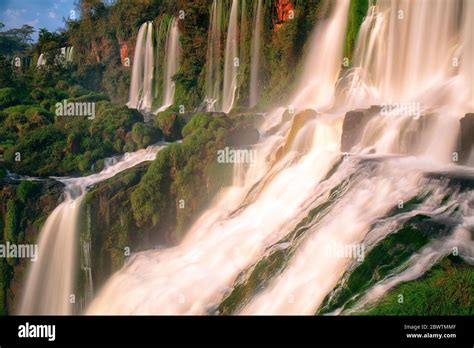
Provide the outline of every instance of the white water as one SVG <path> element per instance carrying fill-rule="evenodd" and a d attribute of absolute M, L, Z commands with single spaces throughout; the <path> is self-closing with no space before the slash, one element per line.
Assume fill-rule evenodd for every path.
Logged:
<path fill-rule="evenodd" d="M 175 17 L 170 22 L 166 40 L 165 57 L 164 86 L 163 88 L 164 92 L 162 105 L 158 111 L 162 111 L 166 109 L 173 104 L 175 91 L 175 84 L 172 78 L 177 72 L 179 67 L 180 56 L 179 37 L 179 32 L 178 21 Z"/>
<path fill-rule="evenodd" d="M 144 65 L 144 71 L 142 93 L 142 99 L 139 105 L 139 108 L 148 111 L 151 109 L 153 101 L 153 92 L 154 72 L 155 74 L 154 65 L 154 59 L 153 36 L 153 23 L 149 21 L 145 43 L 145 51 L 143 67 Z"/>
<path fill-rule="evenodd" d="M 380 0 L 371 9 L 360 31 L 353 68 L 337 83 L 340 71 L 349 0 L 335 1 L 330 18 L 315 29 L 300 85 L 292 99 L 294 109 L 312 108 L 320 112 L 315 119 L 308 120 L 280 159 L 274 156 L 278 148 L 287 142 L 292 121 L 282 124 L 278 132 L 256 146 L 258 163 L 244 175 L 241 168 L 236 169 L 237 179 L 192 226 L 181 244 L 171 248 L 140 253 L 133 256 L 127 265 L 112 277 L 87 310 L 91 314 L 200 314 L 212 312 L 230 290 L 236 278 L 264 255 L 267 247 L 272 246 L 293 229 L 309 213 L 314 198 L 321 192 L 321 181 L 339 158 L 343 117 L 346 111 L 371 105 L 403 101 L 416 101 L 423 104 L 423 109 L 440 115 L 423 134 L 424 158 L 381 159 L 378 167 L 356 182 L 345 195 L 318 224 L 311 227 L 282 273 L 244 307 L 242 314 L 312 314 L 349 266 L 350 260 L 326 253 L 326 246 L 341 246 L 365 243 L 368 237 L 376 239 L 382 235 L 367 236 L 371 225 L 383 217 L 401 200 L 406 201 L 423 189 L 425 172 L 438 170 L 446 165 L 458 130 L 458 120 L 469 110 L 472 75 L 472 62 L 467 64 L 464 57 L 471 57 L 472 25 L 472 3 L 463 2 L 463 23 L 458 29 L 455 18 L 459 18 L 459 2 L 447 0 L 417 2 Z M 366 128 L 362 141 L 354 150 L 363 153 L 372 150 L 386 158 L 399 152 L 414 117 L 375 115 Z M 270 112 L 261 128 L 262 133 L 280 123 L 284 108 Z M 399 280 L 414 279 L 437 259 L 428 257 L 417 266 L 420 271 L 408 271 L 410 276 L 400 275 Z M 464 256 L 471 257 L 472 240 L 455 234 L 456 243 L 462 243 Z M 361 168 L 344 165 L 331 178 L 342 178 Z M 450 66 L 455 51 L 464 61 L 457 70 Z M 382 283 L 377 293 L 379 297 L 390 288 Z M 226 49 L 226 64 L 232 50 L 238 51 L 236 45 Z M 233 70 L 226 66 L 228 88 Z M 397 19 L 398 10 L 403 10 L 403 19 Z M 231 8 L 237 20 L 235 0 Z M 336 82 L 339 88 L 335 95 Z"/>
<path fill-rule="evenodd" d="M 70 295 L 74 293 L 74 283 L 77 270 L 78 221 L 82 201 L 88 187 L 110 178 L 119 173 L 140 163 L 153 160 L 162 146 L 151 146 L 133 153 L 128 153 L 121 157 L 108 160 L 111 164 L 99 173 L 79 178 L 55 178 L 66 185 L 64 201 L 51 213 L 40 232 L 38 243 L 39 252 L 37 261 L 31 264 L 24 289 L 18 314 L 27 315 L 52 315 L 73 314 L 74 306 L 70 301 Z"/>
<path fill-rule="evenodd" d="M 37 67 L 43 66 L 46 65 L 46 60 L 43 53 L 42 52 L 38 58 L 37 63 Z"/>
<path fill-rule="evenodd" d="M 153 86 L 155 70 L 154 65 L 153 28 L 153 22 L 144 22 L 140 28 L 138 34 L 135 50 L 132 73 L 132 78 L 130 88 L 130 93 L 128 105 L 130 108 L 134 108 L 146 111 L 150 111 L 153 103 Z"/>
<path fill-rule="evenodd" d="M 229 20 L 226 44 L 225 56 L 223 89 L 222 108 L 221 108 L 223 112 L 228 113 L 233 108 L 237 89 L 237 77 L 240 63 L 239 50 L 239 30 L 238 26 L 239 22 L 238 19 L 239 13 L 239 0 L 233 0 Z"/>
<path fill-rule="evenodd" d="M 473 6 L 471 1 L 446 0 L 422 1 L 382 0 L 369 9 L 369 13 L 362 25 L 354 57 L 354 68 L 351 75 L 352 83 L 348 92 L 348 96 L 374 104 L 388 102 L 413 101 L 434 106 L 449 105 L 453 107 L 464 109 L 467 103 L 472 103 L 472 85 L 473 80 L 472 61 L 472 56 Z M 463 19 L 462 30 L 459 32 L 461 18 Z"/>
<path fill-rule="evenodd" d="M 69 301 L 69 297 L 73 292 L 73 284 L 76 272 L 73 266 L 76 258 L 76 227 L 81 201 L 83 196 L 81 191 L 78 197 L 73 196 L 72 187 L 65 191 L 65 199 L 53 212 L 48 218 L 40 233 L 38 241 L 39 254 L 36 262 L 32 263 L 24 289 L 19 314 L 26 315 L 72 314 L 74 307 Z"/>
<path fill-rule="evenodd" d="M 259 92 L 260 85 L 259 84 L 259 75 L 261 55 L 261 47 L 262 45 L 261 38 L 263 26 L 263 15 L 262 4 L 263 0 L 258 0 L 256 8 L 255 16 L 254 20 L 252 38 L 251 60 L 250 81 L 250 102 L 249 106 L 253 107 L 257 104 Z"/>
<path fill-rule="evenodd" d="M 65 63 L 72 62 L 73 58 L 73 54 L 74 48 L 73 46 L 70 46 L 66 47 L 62 47 L 61 50 L 61 61 Z"/>
<path fill-rule="evenodd" d="M 317 27 L 312 36 L 311 41 L 310 52 L 306 58 L 301 81 L 293 99 L 292 105 L 296 109 L 310 108 L 316 110 L 326 110 L 334 104 L 334 86 L 338 78 L 341 66 L 343 51 L 343 46 L 347 22 L 347 16 L 349 4 L 347 1 L 338 1 L 335 6 L 334 12 L 330 18 Z"/>

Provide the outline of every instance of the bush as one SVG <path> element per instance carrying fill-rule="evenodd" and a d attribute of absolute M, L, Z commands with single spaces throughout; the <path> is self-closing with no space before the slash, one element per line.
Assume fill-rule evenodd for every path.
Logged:
<path fill-rule="evenodd" d="M 45 125 L 54 122 L 54 114 L 40 107 L 31 107 L 26 110 L 25 115 L 27 118 L 29 123 L 31 123 L 37 125 Z"/>
<path fill-rule="evenodd" d="M 169 111 L 165 111 L 158 113 L 155 117 L 155 123 L 158 128 L 160 128 L 163 134 L 165 141 L 171 142 L 176 141 L 182 138 L 182 129 L 185 124 L 185 120 L 180 116 L 176 113 Z"/>
<path fill-rule="evenodd" d="M 18 200 L 25 204 L 28 199 L 34 199 L 39 193 L 41 189 L 41 185 L 38 183 L 31 181 L 27 180 L 23 180 L 19 185 L 17 188 L 16 193 Z"/>
<path fill-rule="evenodd" d="M 67 91 L 69 87 L 69 86 L 68 82 L 67 82 L 63 80 L 60 80 L 56 83 L 55 88 L 56 89 L 64 91 Z"/>
<path fill-rule="evenodd" d="M 2 109 L 16 104 L 19 103 L 15 89 L 8 87 L 0 89 L 0 109 Z"/>
<path fill-rule="evenodd" d="M 76 98 L 90 93 L 90 91 L 79 85 L 74 85 L 67 90 L 68 95 L 69 95 Z"/>
<path fill-rule="evenodd" d="M 5 223 L 5 239 L 11 243 L 17 244 L 18 238 L 20 224 L 19 211 L 20 210 L 17 202 L 13 199 L 9 199 L 6 206 Z"/>
<path fill-rule="evenodd" d="M 61 131 L 52 125 L 42 127 L 32 130 L 27 137 L 23 137 L 16 145 L 8 149 L 5 153 L 5 158 L 12 166 L 14 172 L 22 174 L 23 173 L 30 175 L 39 175 L 57 173 L 53 168 L 57 168 L 63 157 L 63 153 L 66 146 L 66 137 Z M 15 152 L 21 153 L 21 161 L 15 161 Z"/>
<path fill-rule="evenodd" d="M 157 142 L 161 137 L 160 132 L 154 128 L 148 125 L 141 123 L 135 123 L 132 129 L 132 138 L 135 143 L 141 148 L 146 147 L 152 144 Z"/>

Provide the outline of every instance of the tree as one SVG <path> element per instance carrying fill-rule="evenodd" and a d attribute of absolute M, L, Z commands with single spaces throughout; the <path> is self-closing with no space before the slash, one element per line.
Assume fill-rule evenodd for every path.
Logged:
<path fill-rule="evenodd" d="M 29 49 L 32 41 L 32 35 L 35 31 L 33 27 L 28 25 L 24 25 L 20 28 L 11 29 L 3 31 L 5 25 L 0 22 L 0 54 L 9 57 L 11 57 L 16 54 L 23 52 L 28 49 Z"/>

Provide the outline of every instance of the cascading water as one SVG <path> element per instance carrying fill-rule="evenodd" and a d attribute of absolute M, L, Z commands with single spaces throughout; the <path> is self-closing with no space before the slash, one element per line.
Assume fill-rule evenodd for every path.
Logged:
<path fill-rule="evenodd" d="M 37 67 L 43 66 L 46 65 L 46 60 L 43 53 L 42 52 L 38 58 L 37 63 Z"/>
<path fill-rule="evenodd" d="M 131 81 L 129 101 L 127 105 L 132 108 L 148 111 L 152 108 L 153 94 L 154 66 L 153 59 L 154 54 L 153 41 L 153 22 L 147 22 L 142 24 L 139 30 L 136 45 L 133 63 L 132 77 Z"/>
<path fill-rule="evenodd" d="M 61 50 L 61 57 L 63 62 L 66 63 L 72 62 L 73 58 L 73 55 L 74 47 L 70 46 L 68 47 L 62 47 Z"/>
<path fill-rule="evenodd" d="M 226 43 L 223 86 L 222 109 L 223 112 L 228 113 L 233 108 L 237 89 L 237 77 L 240 64 L 239 49 L 239 32 L 238 27 L 239 23 L 238 19 L 239 15 L 239 0 L 233 0 L 229 20 Z"/>
<path fill-rule="evenodd" d="M 223 1 L 214 0 L 212 5 L 210 17 L 208 39 L 206 74 L 206 98 L 205 100 L 207 111 L 215 111 L 218 102 L 220 101 L 221 95 L 221 86 L 222 82 L 221 77 L 221 69 L 220 65 L 221 49 L 222 42 L 221 41 L 222 33 Z"/>
<path fill-rule="evenodd" d="M 76 226 L 83 194 L 82 188 L 75 186 L 67 186 L 65 193 L 65 199 L 53 212 L 48 218 L 40 233 L 38 241 L 39 252 L 38 259 L 31 267 L 25 286 L 19 314 L 26 315 L 72 314 L 74 308 L 69 298 L 73 291 L 73 283 L 76 275 L 74 264 L 76 257 Z"/>
<path fill-rule="evenodd" d="M 300 85 L 296 92 L 292 102 L 294 108 L 311 108 L 317 110 L 326 109 L 332 106 L 334 102 L 334 87 L 339 75 L 342 61 L 343 45 L 347 23 L 348 3 L 336 4 L 332 17 L 326 20 L 327 22 L 317 27 L 311 39 L 312 44 L 308 56 L 306 57 L 305 64 Z"/>
<path fill-rule="evenodd" d="M 262 4 L 263 0 L 258 0 L 256 7 L 254 22 L 253 26 L 252 41 L 251 58 L 250 81 L 250 101 L 249 106 L 254 107 L 257 103 L 259 91 L 259 75 L 261 55 L 261 47 L 262 45 L 261 38 L 263 27 L 263 13 Z"/>
<path fill-rule="evenodd" d="M 296 110 L 312 108 L 318 113 L 305 112 L 286 121 L 282 117 L 283 107 L 270 112 L 260 128 L 262 134 L 273 128 L 255 148 L 258 162 L 244 174 L 242 166 L 235 169 L 234 186 L 227 188 L 192 226 L 181 244 L 170 248 L 139 253 L 111 278 L 86 311 L 91 314 L 192 314 L 215 313 L 276 314 L 314 314 L 342 277 L 359 261 L 337 255 L 339 249 L 353 245 L 369 250 L 419 212 L 451 223 L 450 230 L 440 237 L 433 235 L 430 243 L 385 278 L 370 286 L 360 305 L 382 295 L 397 283 L 417 277 L 457 246 L 462 257 L 471 263 L 474 256 L 474 244 L 468 230 L 472 230 L 472 189 L 460 194 L 458 186 L 450 187 L 430 178 L 434 174 L 474 176 L 471 171 L 446 161 L 444 154 L 452 150 L 452 139 L 457 136 L 457 128 L 442 130 L 448 125 L 458 124 L 459 118 L 473 106 L 469 95 L 472 90 L 472 62 L 466 63 L 466 57 L 472 57 L 472 1 L 443 0 L 412 2 L 392 0 L 379 0 L 372 6 L 360 30 L 353 67 L 339 80 L 349 0 L 334 1 L 331 16 L 316 27 L 300 86 L 290 101 Z M 350 155 L 341 154 L 341 140 L 345 113 L 359 107 L 414 101 L 424 104 L 422 116 L 387 114 L 376 108 Z M 411 125 L 426 117 L 425 111 L 437 114 L 434 124 L 420 130 L 425 150 L 422 156 L 415 156 L 407 141 Z M 398 204 L 419 196 L 429 196 L 415 208 L 393 213 Z M 228 48 L 232 41 L 227 40 L 226 62 L 237 54 L 237 46 Z M 234 0 L 228 34 L 231 38 L 232 17 L 237 21 L 238 0 Z M 434 143 L 447 133 L 451 139 L 436 147 Z M 458 55 L 462 59 L 458 68 L 450 65 Z M 228 88 L 233 70 L 226 66 Z M 463 25 L 454 24 L 463 10 Z M 232 108 L 233 101 L 227 104 L 227 111 Z M 425 155 L 436 151 L 435 158 Z M 407 149 L 399 156 L 401 146 Z M 461 85 L 465 89 L 455 93 Z"/>
<path fill-rule="evenodd" d="M 464 108 L 467 103 L 472 103 L 472 84 L 473 78 L 472 65 L 468 58 L 472 53 L 472 3 L 468 1 L 418 1 L 410 2 L 395 0 L 382 0 L 371 6 L 368 15 L 362 25 L 354 57 L 354 68 L 351 74 L 351 83 L 347 94 L 351 97 L 360 100 L 367 99 L 373 104 L 390 101 L 394 102 L 409 101 L 428 102 L 435 105 L 434 100 L 438 98 L 438 104 Z M 460 85 L 455 83 L 459 75 L 464 76 Z M 464 28 L 460 31 L 459 21 L 463 17 Z M 464 100 L 457 98 L 460 90 Z M 461 41 L 456 35 L 462 35 Z"/>
<path fill-rule="evenodd" d="M 180 55 L 179 40 L 179 33 L 178 20 L 175 18 L 173 18 L 170 23 L 167 35 L 165 53 L 165 63 L 163 95 L 163 101 L 161 106 L 158 111 L 162 111 L 166 109 L 173 104 L 174 97 L 175 91 L 175 84 L 172 78 L 178 71 Z"/>
<path fill-rule="evenodd" d="M 178 21 L 175 17 L 168 21 L 163 19 L 155 31 L 153 22 L 146 22 L 140 28 L 138 34 L 134 57 L 131 86 L 128 107 L 138 109 L 148 113 L 162 111 L 171 106 L 174 100 L 175 90 L 175 85 L 172 79 L 179 69 L 179 58 L 180 54 Z M 162 85 L 162 90 L 157 87 Z"/>
<path fill-rule="evenodd" d="M 118 173 L 146 161 L 152 161 L 162 146 L 151 146 L 146 149 L 126 154 L 97 174 L 79 178 L 55 178 L 66 185 L 65 190 L 65 199 L 51 214 L 46 221 L 39 235 L 38 244 L 39 253 L 37 261 L 31 265 L 25 285 L 19 310 L 19 314 L 28 315 L 54 315 L 73 314 L 74 304 L 70 302 L 70 297 L 74 292 L 74 283 L 76 272 L 77 249 L 78 239 L 78 219 L 82 201 L 88 187 L 112 177 Z"/>
<path fill-rule="evenodd" d="M 148 111 L 151 109 L 153 101 L 154 75 L 155 72 L 154 67 L 154 59 L 153 36 L 153 23 L 149 21 L 145 42 L 144 69 L 143 83 L 142 92 L 142 99 L 139 105 L 139 108 Z"/>

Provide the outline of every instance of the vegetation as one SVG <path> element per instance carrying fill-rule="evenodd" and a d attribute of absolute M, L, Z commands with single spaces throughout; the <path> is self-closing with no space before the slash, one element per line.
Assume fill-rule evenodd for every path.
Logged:
<path fill-rule="evenodd" d="M 461 258 L 450 255 L 442 260 L 428 271 L 421 279 L 414 280 L 400 285 L 394 288 L 377 303 L 369 308 L 362 314 L 373 315 L 422 315 L 431 316 L 446 315 L 474 315 L 474 271 L 473 267 L 465 263 Z M 403 295 L 403 300 L 400 304 L 399 295 Z"/>
<path fill-rule="evenodd" d="M 368 9 L 368 0 L 351 0 L 349 9 L 349 13 L 345 43 L 344 48 L 344 57 L 348 57 L 351 62 L 353 54 L 357 37 L 359 32 L 359 29 L 367 13 Z"/>
<path fill-rule="evenodd" d="M 231 134 L 245 123 L 237 122 L 224 114 L 211 115 L 203 113 L 196 113 L 181 131 L 184 138 L 182 144 L 173 144 L 158 153 L 157 157 L 143 177 L 137 188 L 131 195 L 131 205 L 134 217 L 138 226 L 155 226 L 171 222 L 176 229 L 174 237 L 178 239 L 184 228 L 195 214 L 222 186 L 222 180 L 213 176 L 226 172 L 228 166 L 224 164 L 217 164 L 217 151 L 228 145 Z M 166 115 L 158 115 L 158 122 L 163 121 Z M 179 209 L 180 203 L 185 205 L 186 209 Z M 217 171 L 213 170 L 219 166 Z"/>

